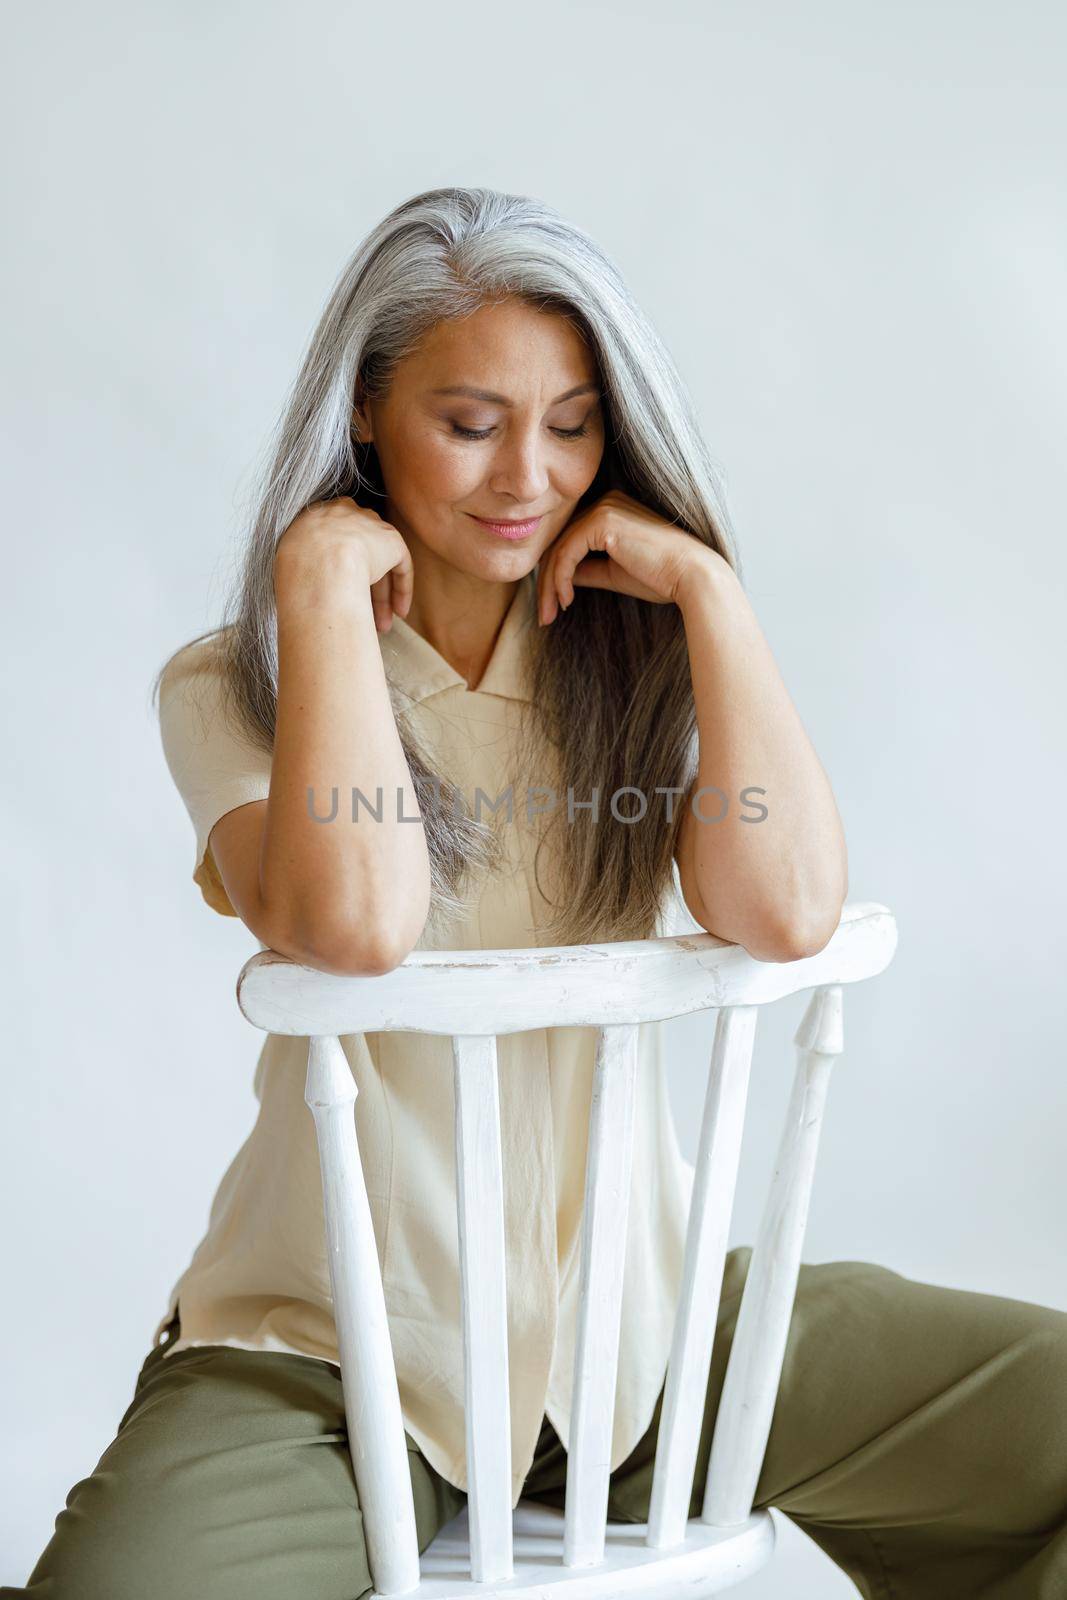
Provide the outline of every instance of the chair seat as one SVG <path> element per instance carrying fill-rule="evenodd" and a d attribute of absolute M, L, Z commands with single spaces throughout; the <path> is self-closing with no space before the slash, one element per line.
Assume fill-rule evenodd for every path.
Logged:
<path fill-rule="evenodd" d="M 696 1518 L 689 1520 L 686 1541 L 668 1549 L 652 1549 L 644 1544 L 648 1524 L 607 1522 L 604 1561 L 596 1567 L 566 1567 L 562 1562 L 564 1511 L 533 1500 L 521 1499 L 513 1512 L 514 1577 L 504 1582 L 480 1583 L 469 1578 L 468 1509 L 466 1505 L 436 1536 L 420 1557 L 422 1580 L 414 1594 L 418 1600 L 487 1600 L 496 1595 L 516 1600 L 543 1600 L 550 1589 L 566 1590 L 568 1600 L 583 1600 L 587 1597 L 640 1596 L 652 1600 L 670 1600 L 682 1593 L 690 1600 L 717 1594 L 755 1573 L 769 1560 L 775 1544 L 775 1527 L 769 1510 L 757 1511 L 737 1527 L 715 1528 Z"/>

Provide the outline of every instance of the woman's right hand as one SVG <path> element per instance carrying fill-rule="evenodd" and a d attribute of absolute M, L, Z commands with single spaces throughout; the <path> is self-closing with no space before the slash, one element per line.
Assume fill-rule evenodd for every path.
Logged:
<path fill-rule="evenodd" d="M 410 552 L 400 533 L 373 510 L 361 506 L 349 495 L 312 504 L 297 516 L 281 536 L 274 553 L 273 578 L 277 613 L 307 609 L 328 609 L 349 604 L 354 594 L 370 593 L 376 628 L 380 633 L 389 630 L 394 612 L 405 617 L 413 595 L 413 565 Z"/>

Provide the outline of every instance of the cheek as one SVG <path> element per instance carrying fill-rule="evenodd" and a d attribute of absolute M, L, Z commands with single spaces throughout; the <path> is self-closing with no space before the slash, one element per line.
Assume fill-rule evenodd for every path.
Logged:
<path fill-rule="evenodd" d="M 570 455 L 565 460 L 560 481 L 568 497 L 579 498 L 591 484 L 596 476 L 604 452 L 604 440 L 601 436 L 588 442 L 583 441 L 580 447 L 573 447 Z"/>
<path fill-rule="evenodd" d="M 406 469 L 409 483 L 424 501 L 449 503 L 462 499 L 479 486 L 485 469 L 475 450 L 459 447 L 440 435 L 429 435 L 420 442 L 415 460 Z"/>

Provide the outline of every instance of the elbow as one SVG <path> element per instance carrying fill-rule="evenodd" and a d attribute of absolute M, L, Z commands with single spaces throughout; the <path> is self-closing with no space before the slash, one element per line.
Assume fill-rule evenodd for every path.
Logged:
<path fill-rule="evenodd" d="M 786 963 L 816 956 L 826 947 L 839 927 L 848 892 L 847 860 L 842 856 L 836 883 L 826 885 L 825 892 L 813 898 L 801 898 L 784 918 L 780 914 L 761 938 L 759 950 L 747 947 L 757 960 Z"/>
<path fill-rule="evenodd" d="M 284 934 L 269 941 L 273 949 L 304 966 L 336 976 L 382 977 L 401 965 L 417 945 L 422 927 L 395 912 L 388 916 L 366 916 L 355 922 L 349 917 L 310 916 L 287 922 Z"/>
<path fill-rule="evenodd" d="M 795 918 L 784 924 L 765 931 L 752 943 L 746 941 L 746 949 L 755 959 L 766 962 L 787 963 L 815 956 L 827 946 L 839 926 L 842 906 L 838 906 L 831 914 L 807 918 Z"/>
<path fill-rule="evenodd" d="M 285 931 L 283 940 L 270 940 L 271 947 L 302 965 L 337 977 L 380 977 L 398 968 L 418 945 L 429 913 L 429 892 L 424 897 L 400 896 L 394 887 L 388 893 L 385 904 L 361 906 L 357 909 L 345 906 L 323 907 L 320 903 L 306 905 L 280 919 Z"/>
<path fill-rule="evenodd" d="M 358 904 L 353 895 L 337 896 L 327 905 L 322 894 L 302 894 L 298 906 L 289 905 L 270 921 L 283 930 L 282 939 L 269 939 L 270 948 L 302 965 L 338 978 L 383 978 L 407 961 L 420 940 L 430 913 L 430 886 L 428 873 L 425 884 L 408 893 L 395 880 L 372 894 L 366 894 Z"/>
<path fill-rule="evenodd" d="M 369 950 L 359 949 L 352 958 L 343 955 L 338 970 L 345 976 L 381 977 L 401 966 L 411 952 L 410 948 L 403 946 L 386 946 L 376 946 Z"/>
<path fill-rule="evenodd" d="M 819 953 L 829 941 L 829 936 L 805 936 L 797 930 L 783 934 L 777 938 L 769 940 L 759 951 L 751 951 L 761 962 L 788 963 L 811 957 Z"/>
<path fill-rule="evenodd" d="M 401 966 L 414 947 L 415 943 L 385 934 L 369 935 L 366 930 L 345 930 L 332 934 L 320 929 L 314 938 L 299 941 L 294 957 L 300 964 L 335 976 L 354 977 L 374 977 L 383 976 Z"/>

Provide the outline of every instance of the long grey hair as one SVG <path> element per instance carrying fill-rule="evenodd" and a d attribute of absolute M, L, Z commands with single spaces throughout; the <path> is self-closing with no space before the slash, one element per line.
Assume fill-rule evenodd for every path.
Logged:
<path fill-rule="evenodd" d="M 598 360 L 606 427 L 604 456 L 579 509 L 617 487 L 718 552 L 740 574 L 739 560 L 717 476 L 681 377 L 653 326 L 634 301 L 614 263 L 588 234 L 536 199 L 481 188 L 445 187 L 420 193 L 399 205 L 371 231 L 340 274 L 314 333 L 270 445 L 240 572 L 220 627 L 208 633 L 223 642 L 228 711 L 245 737 L 264 751 L 273 749 L 278 663 L 272 567 L 278 541 L 297 515 L 313 503 L 345 494 L 372 508 L 384 491 L 374 447 L 353 436 L 354 397 L 382 398 L 397 365 L 438 321 L 466 316 L 488 302 L 510 296 L 569 317 Z M 567 888 L 545 932 L 549 943 L 651 936 L 670 884 L 683 795 L 696 775 L 696 721 L 684 628 L 678 608 L 579 586 L 574 603 L 530 641 L 533 724 L 526 729 L 527 751 L 551 749 L 559 795 L 582 803 L 600 791 L 600 811 L 556 809 L 537 844 L 554 839 L 552 880 Z M 462 913 L 469 879 L 499 863 L 500 843 L 495 826 L 440 798 L 463 780 L 433 771 L 409 725 L 401 697 L 391 686 L 394 712 L 426 831 L 432 883 L 431 920 Z M 605 817 L 608 797 L 637 786 L 648 799 L 641 821 Z M 677 790 L 671 820 L 655 792 Z M 634 817 L 630 802 L 619 800 L 618 817 Z"/>

